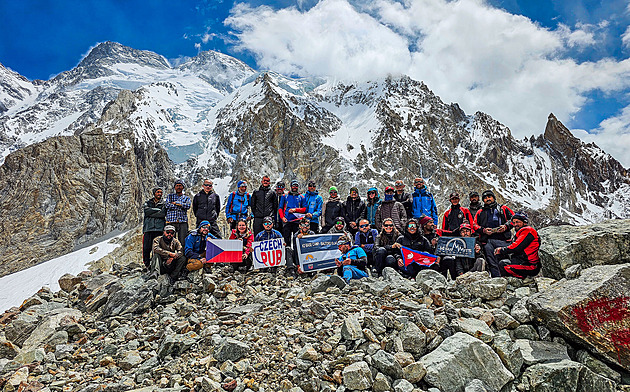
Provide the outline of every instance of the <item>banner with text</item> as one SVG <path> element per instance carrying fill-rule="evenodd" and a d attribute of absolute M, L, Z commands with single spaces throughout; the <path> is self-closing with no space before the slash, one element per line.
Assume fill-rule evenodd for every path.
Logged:
<path fill-rule="evenodd" d="M 297 248 L 300 267 L 305 272 L 310 272 L 332 268 L 336 268 L 335 259 L 340 257 L 341 253 L 337 246 L 337 240 L 343 235 L 342 233 L 331 234 L 313 235 L 303 237 L 297 240 L 298 244 Z"/>
<path fill-rule="evenodd" d="M 272 239 L 253 243 L 253 269 L 258 269 L 281 266 L 286 264 L 285 253 L 286 255 L 283 237 L 276 239 Z"/>
<path fill-rule="evenodd" d="M 469 258 L 475 258 L 475 243 L 476 239 L 473 237 L 439 237 L 436 247 L 436 254 L 442 256 L 451 256 Z"/>

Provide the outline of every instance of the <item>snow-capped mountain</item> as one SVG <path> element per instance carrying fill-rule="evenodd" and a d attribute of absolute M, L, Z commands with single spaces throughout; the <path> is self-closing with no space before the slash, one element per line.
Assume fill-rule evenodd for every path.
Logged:
<path fill-rule="evenodd" d="M 130 228 L 138 224 L 142 215 L 130 213 L 153 185 L 173 178 L 156 151 L 163 147 L 175 164 L 173 168 L 193 186 L 205 177 L 214 178 L 216 192 L 225 197 L 242 177 L 257 185 L 262 174 L 269 174 L 273 180 L 316 180 L 321 190 L 336 184 L 343 195 L 354 185 L 363 191 L 375 185 L 382 189 L 398 178 L 409 184 L 414 177 L 424 176 L 442 211 L 446 209 L 449 192 L 493 189 L 509 206 L 530 210 L 537 224 L 561 221 L 578 224 L 619 217 L 630 218 L 630 178 L 626 169 L 597 146 L 579 141 L 551 114 L 544 135 L 516 141 L 508 128 L 481 111 L 469 116 L 455 104 L 446 104 L 423 83 L 403 76 L 358 83 L 289 78 L 271 71 L 258 73 L 232 57 L 214 52 L 204 52 L 175 66 L 159 55 L 108 42 L 97 45 L 75 68 L 46 81 L 30 81 L 0 65 L 0 158 L 7 180 L 0 187 L 0 225 L 10 227 L 18 216 L 23 225 L 34 224 L 60 231 L 59 221 L 68 218 L 77 225 L 62 243 L 65 250 L 118 229 Z M 31 164 L 28 154 L 38 154 L 58 166 L 42 180 L 45 185 L 87 183 L 84 171 L 63 170 L 64 160 L 56 156 L 56 137 L 71 137 L 60 142 L 61 146 L 79 145 L 80 155 L 71 154 L 90 165 L 89 152 L 100 147 L 84 148 L 87 138 L 105 150 L 118 146 L 127 152 L 106 164 L 109 169 L 119 159 L 125 173 L 132 173 L 136 164 L 146 168 L 133 175 L 133 184 L 141 184 L 138 192 L 124 198 L 108 196 L 112 189 L 122 189 L 130 175 L 93 178 L 100 185 L 91 190 L 72 190 L 80 195 L 86 191 L 104 210 L 91 216 L 89 224 L 77 218 L 91 205 L 78 196 L 81 207 L 68 210 L 63 191 L 24 196 L 24 205 L 14 205 L 22 186 L 38 188 L 37 177 L 22 183 L 6 165 L 9 154 L 31 145 L 35 146 L 10 161 L 22 176 L 40 172 L 23 168 Z M 95 222 L 108 209 L 108 202 L 129 203 L 104 224 Z M 26 246 L 34 241 L 36 236 L 20 236 Z M 53 140 L 41 148 L 36 145 L 45 140 Z M 0 251 L 12 245 L 0 243 Z M 104 136 L 90 137 L 102 131 Z"/>

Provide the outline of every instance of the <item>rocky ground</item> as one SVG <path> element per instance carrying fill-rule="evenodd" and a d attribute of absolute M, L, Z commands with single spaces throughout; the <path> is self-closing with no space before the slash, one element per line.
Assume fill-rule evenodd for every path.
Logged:
<path fill-rule="evenodd" d="M 423 271 L 414 282 L 402 278 L 393 270 L 387 269 L 383 278 L 352 281 L 348 286 L 339 277 L 320 275 L 295 279 L 264 272 L 232 273 L 220 266 L 205 275 L 200 271 L 171 288 L 164 277 L 147 280 L 136 263 L 123 266 L 115 264 L 110 272 L 85 272 L 76 277 L 67 274 L 60 281 L 61 291 L 54 293 L 44 289 L 0 317 L 0 390 L 5 391 L 215 391 L 338 391 L 361 390 L 384 391 L 467 391 L 630 391 L 628 347 L 623 338 L 629 324 L 626 313 L 630 265 L 599 266 L 583 271 L 577 265 L 560 281 L 541 277 L 524 281 L 490 277 L 484 273 L 470 273 L 451 281 L 432 271 Z M 602 303 L 602 297 L 615 302 L 613 306 Z"/>

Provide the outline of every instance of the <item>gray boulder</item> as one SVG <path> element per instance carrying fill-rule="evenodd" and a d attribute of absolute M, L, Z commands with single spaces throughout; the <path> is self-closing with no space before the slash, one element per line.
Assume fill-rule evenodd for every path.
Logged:
<path fill-rule="evenodd" d="M 387 281 L 391 287 L 396 289 L 401 292 L 405 293 L 409 292 L 414 291 L 413 284 L 409 281 L 401 276 L 397 271 L 390 267 L 385 267 L 382 272 L 383 279 L 386 283 Z"/>
<path fill-rule="evenodd" d="M 580 376 L 583 365 L 569 360 L 562 360 L 564 361 L 537 364 L 527 368 L 524 372 L 522 378 L 523 384 L 527 385 L 529 391 L 534 392 L 576 392 Z"/>
<path fill-rule="evenodd" d="M 411 322 L 405 324 L 400 332 L 399 336 L 402 342 L 403 347 L 405 351 L 414 354 L 423 354 L 425 350 L 426 343 L 426 339 L 425 335 L 417 325 Z"/>
<path fill-rule="evenodd" d="M 466 333 L 481 340 L 486 343 L 490 343 L 494 338 L 494 332 L 490 328 L 485 322 L 478 319 L 468 318 L 459 318 L 454 321 L 454 326 L 458 331 Z"/>
<path fill-rule="evenodd" d="M 372 373 L 367 363 L 363 361 L 359 361 L 345 367 L 342 374 L 345 387 L 352 390 L 367 390 L 371 388 L 373 383 Z"/>
<path fill-rule="evenodd" d="M 499 331 L 495 336 L 492 346 L 499 357 L 508 370 L 516 377 L 520 376 L 522 366 L 524 361 L 520 348 L 514 343 L 507 332 L 508 331 Z"/>
<path fill-rule="evenodd" d="M 342 326 L 341 332 L 341 336 L 346 340 L 357 340 L 363 338 L 364 334 L 359 322 L 355 316 L 346 317 Z"/>
<path fill-rule="evenodd" d="M 346 285 L 345 281 L 340 277 L 336 275 L 329 275 L 331 276 L 322 275 L 313 280 L 309 286 L 306 290 L 306 294 L 310 295 L 321 292 L 325 292 L 329 288 L 333 287 L 337 287 L 342 290 Z"/>
<path fill-rule="evenodd" d="M 404 376 L 403 370 L 400 364 L 396 359 L 395 356 L 383 350 L 380 350 L 372 356 L 372 366 L 386 375 L 390 376 L 394 379 L 398 379 Z"/>
<path fill-rule="evenodd" d="M 444 340 L 437 349 L 421 358 L 421 362 L 427 370 L 424 380 L 430 385 L 445 391 L 462 392 L 471 380 L 479 379 L 492 388 L 499 390 L 510 381 L 514 379 L 513 375 L 506 369 L 497 354 L 487 345 L 480 340 L 464 333 L 459 332 Z"/>
<path fill-rule="evenodd" d="M 237 340 L 230 338 L 226 338 L 215 348 L 214 355 L 215 359 L 220 362 L 231 361 L 237 361 L 242 358 L 246 356 L 250 353 L 250 348 L 247 344 Z"/>
<path fill-rule="evenodd" d="M 541 240 L 540 255 L 542 262 L 543 275 L 557 279 L 563 278 L 567 269 L 573 265 L 579 264 L 586 268 L 599 265 L 610 265 L 626 263 L 630 262 L 630 220 L 612 220 L 591 225 L 577 227 L 573 226 L 552 226 L 541 229 L 539 233 Z"/>
<path fill-rule="evenodd" d="M 564 360 L 570 360 L 567 351 L 567 347 L 559 343 L 542 341 L 535 341 L 523 339 L 516 339 L 515 344 L 520 350 L 522 354 L 523 360 L 526 365 L 533 365 L 538 363 L 559 361 Z"/>
<path fill-rule="evenodd" d="M 191 331 L 185 334 L 176 334 L 178 335 L 170 334 L 166 335 L 162 340 L 157 351 L 157 355 L 162 359 L 169 355 L 174 356 L 180 355 L 198 342 L 200 338 L 195 332 Z"/>
<path fill-rule="evenodd" d="M 630 313 L 628 309 L 630 288 L 630 264 L 597 266 L 585 270 L 579 278 L 559 281 L 547 289 L 532 296 L 528 301 L 527 306 L 532 316 L 542 323 L 548 328 L 570 340 L 587 346 L 602 355 L 604 359 L 630 370 L 630 353 L 627 333 L 623 326 L 630 322 Z"/>

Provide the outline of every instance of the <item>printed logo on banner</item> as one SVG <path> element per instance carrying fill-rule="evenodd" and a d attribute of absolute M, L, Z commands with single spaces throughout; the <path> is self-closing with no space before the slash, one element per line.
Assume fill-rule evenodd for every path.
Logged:
<path fill-rule="evenodd" d="M 475 238 L 471 237 L 439 237 L 436 247 L 436 254 L 444 256 L 453 256 L 457 257 L 474 258 L 475 254 L 474 247 L 475 249 Z"/>
<path fill-rule="evenodd" d="M 330 234 L 312 235 L 299 238 L 297 247 L 299 264 L 303 271 L 309 272 L 328 269 L 336 268 L 335 259 L 340 257 L 341 253 L 338 249 L 337 244 L 338 239 L 343 235 L 342 233 Z"/>
<path fill-rule="evenodd" d="M 279 238 L 277 239 L 272 239 L 253 243 L 253 268 L 257 269 L 280 266 L 286 264 L 286 260 L 285 258 L 286 252 L 283 238 Z"/>

